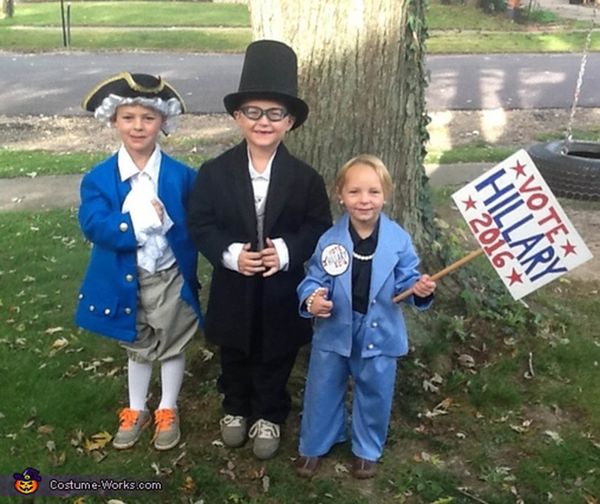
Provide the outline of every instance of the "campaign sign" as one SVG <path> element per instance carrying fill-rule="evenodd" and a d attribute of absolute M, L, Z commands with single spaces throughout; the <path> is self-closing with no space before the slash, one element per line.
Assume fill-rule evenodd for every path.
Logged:
<path fill-rule="evenodd" d="M 489 260 L 514 298 L 519 299 L 592 258 L 591 253 L 560 206 L 526 151 L 521 149 L 452 195 L 453 199 Z"/>

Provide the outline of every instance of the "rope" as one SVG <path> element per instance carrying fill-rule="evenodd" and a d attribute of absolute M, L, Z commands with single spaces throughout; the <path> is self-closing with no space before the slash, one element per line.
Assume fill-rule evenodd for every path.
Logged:
<path fill-rule="evenodd" d="M 566 144 L 570 144 L 572 141 L 572 132 L 575 114 L 581 91 L 589 50 L 591 43 L 592 34 L 595 26 L 596 8 L 596 0 L 594 4 L 591 25 L 586 37 L 576 85 L 574 97 L 572 105 L 568 124 L 566 134 Z M 567 150 L 566 146 L 562 150 Z M 564 155 L 567 152 L 563 152 Z"/>

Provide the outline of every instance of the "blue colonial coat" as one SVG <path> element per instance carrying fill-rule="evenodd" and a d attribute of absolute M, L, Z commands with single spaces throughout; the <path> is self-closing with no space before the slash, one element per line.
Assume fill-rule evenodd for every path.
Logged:
<path fill-rule="evenodd" d="M 121 181 L 116 154 L 96 166 L 84 176 L 80 187 L 81 201 L 79 212 L 79 222 L 84 235 L 93 245 L 89 264 L 80 290 L 75 319 L 78 326 L 90 331 L 121 340 L 130 342 L 136 339 L 137 297 L 137 243 L 130 215 L 121 211 L 123 203 L 131 188 L 129 180 Z M 184 280 L 180 296 L 195 310 L 202 322 L 198 297 L 199 284 L 197 278 L 197 253 L 188 236 L 186 217 L 189 194 L 195 182 L 196 172 L 162 152 L 161 163 L 157 190 L 158 196 L 174 224 L 166 236 Z"/>
<path fill-rule="evenodd" d="M 382 213 L 380 219 L 378 241 L 372 265 L 372 273 L 369 297 L 369 305 L 364 321 L 366 331 L 361 352 L 362 358 L 383 355 L 394 357 L 405 355 L 408 351 L 408 340 L 406 327 L 401 310 L 392 300 L 395 295 L 411 287 L 420 277 L 417 267 L 419 262 L 408 233 Z M 329 318 L 316 318 L 312 343 L 313 348 L 334 352 L 349 358 L 352 350 L 352 259 L 353 243 L 349 231 L 349 217 L 347 213 L 321 237 L 314 253 L 309 262 L 306 276 L 297 289 L 300 305 L 300 314 L 305 317 L 311 316 L 305 309 L 304 301 L 317 288 L 326 287 L 332 292 L 333 309 Z M 351 261 L 345 272 L 338 276 L 333 277 L 325 272 L 321 263 L 321 255 L 324 248 L 332 244 L 341 244 L 348 252 Z M 427 309 L 432 300 L 415 305 L 414 297 L 410 296 L 405 300 L 419 309 Z"/>

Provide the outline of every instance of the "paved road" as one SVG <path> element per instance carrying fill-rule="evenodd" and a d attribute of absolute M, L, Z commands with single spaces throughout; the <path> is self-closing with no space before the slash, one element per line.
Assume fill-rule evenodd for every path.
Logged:
<path fill-rule="evenodd" d="M 79 103 L 87 91 L 103 77 L 126 70 L 160 74 L 175 85 L 182 93 L 190 111 L 194 113 L 224 112 L 221 100 L 223 95 L 236 90 L 242 63 L 242 55 L 139 53 L 78 53 L 24 54 L 0 52 L 0 114 L 11 115 L 25 114 L 66 115 L 80 115 Z M 564 54 L 546 55 L 531 54 L 527 55 L 472 55 L 430 56 L 426 63 L 432 79 L 426 94 L 428 110 L 473 110 L 498 108 L 515 109 L 546 108 L 571 108 L 581 58 L 581 54 Z M 589 54 L 579 107 L 600 107 L 600 53 Z"/>

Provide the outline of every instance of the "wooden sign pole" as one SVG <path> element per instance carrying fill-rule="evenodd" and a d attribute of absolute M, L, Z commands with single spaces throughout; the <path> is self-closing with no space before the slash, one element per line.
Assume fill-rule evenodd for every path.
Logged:
<path fill-rule="evenodd" d="M 440 271 L 431 276 L 432 281 L 436 281 L 451 272 L 455 270 L 479 256 L 485 252 L 481 248 L 473 251 L 464 257 L 456 261 Z M 398 303 L 410 296 L 412 293 L 412 288 L 402 292 L 393 298 L 393 303 Z"/>

